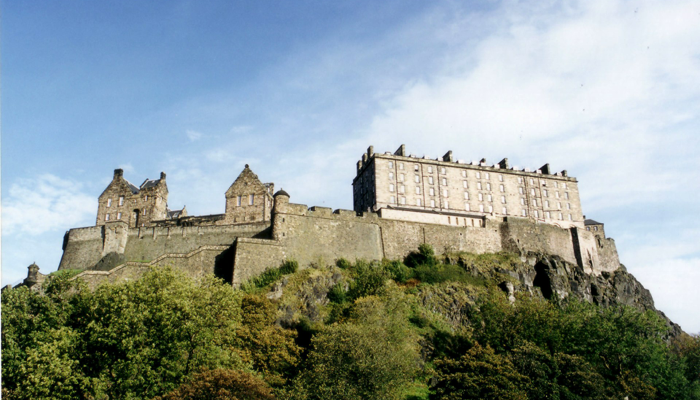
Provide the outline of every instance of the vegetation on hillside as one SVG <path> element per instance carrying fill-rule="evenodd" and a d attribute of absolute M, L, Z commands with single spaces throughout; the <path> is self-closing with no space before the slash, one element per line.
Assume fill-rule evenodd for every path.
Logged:
<path fill-rule="evenodd" d="M 195 282 L 168 268 L 154 269 L 138 281 L 102 286 L 93 292 L 63 273 L 53 276 L 45 283 L 43 295 L 21 287 L 2 292 L 2 396 L 8 399 L 415 399 L 700 399 L 700 338 L 685 335 L 668 344 L 666 324 L 654 313 L 623 307 L 600 307 L 576 301 L 554 303 L 535 296 L 518 296 L 512 303 L 496 285 L 508 277 L 476 278 L 468 271 L 477 269 L 506 271 L 521 261 L 511 254 L 459 255 L 460 265 L 444 264 L 427 245 L 403 261 L 370 262 L 338 260 L 336 266 L 300 269 L 291 261 L 269 270 L 237 290 L 211 276 Z"/>

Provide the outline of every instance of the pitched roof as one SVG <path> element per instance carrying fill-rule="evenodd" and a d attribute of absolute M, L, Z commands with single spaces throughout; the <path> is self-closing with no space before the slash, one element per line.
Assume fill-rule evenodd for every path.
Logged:
<path fill-rule="evenodd" d="M 587 219 L 584 221 L 584 225 L 604 225 L 604 224 L 591 219 Z"/>
<path fill-rule="evenodd" d="M 140 192 L 139 188 L 134 185 L 130 182 L 128 180 L 124 179 L 128 185 L 132 193 L 132 194 L 136 194 Z"/>

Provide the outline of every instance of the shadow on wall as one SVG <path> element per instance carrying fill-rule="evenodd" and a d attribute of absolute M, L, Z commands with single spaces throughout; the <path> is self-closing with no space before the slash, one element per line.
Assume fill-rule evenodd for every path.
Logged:
<path fill-rule="evenodd" d="M 547 272 L 548 266 L 541 262 L 539 262 L 534 266 L 536 273 L 533 283 L 534 286 L 539 287 L 542 293 L 543 297 L 549 300 L 552 296 L 552 285 L 551 280 Z"/>
<path fill-rule="evenodd" d="M 227 249 L 220 254 L 215 257 L 214 275 L 219 278 L 223 279 L 226 283 L 232 284 L 233 280 L 233 267 L 235 256 L 235 245 L 232 245 Z"/>

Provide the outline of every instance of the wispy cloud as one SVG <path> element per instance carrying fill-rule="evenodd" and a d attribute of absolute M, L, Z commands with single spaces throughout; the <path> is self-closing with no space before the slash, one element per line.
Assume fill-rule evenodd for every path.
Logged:
<path fill-rule="evenodd" d="M 202 133 L 194 130 L 188 130 L 187 129 L 186 134 L 189 140 L 193 142 L 198 140 L 202 138 Z"/>

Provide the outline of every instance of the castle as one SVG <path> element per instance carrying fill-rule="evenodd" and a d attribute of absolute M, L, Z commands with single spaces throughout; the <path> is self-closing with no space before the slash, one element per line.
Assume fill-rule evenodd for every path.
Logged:
<path fill-rule="evenodd" d="M 602 224 L 583 218 L 577 181 L 564 171 L 552 173 L 548 164 L 534 171 L 510 167 L 507 158 L 491 166 L 484 161 L 467 163 L 454 160 L 451 150 L 440 159 L 407 155 L 403 144 L 395 153 L 374 153 L 372 145 L 357 164 L 357 175 L 353 181 L 354 210 L 341 210 L 290 203 L 290 195 L 282 189 L 274 193 L 274 184 L 261 182 L 247 165 L 225 193 L 226 206 L 224 214 L 189 217 L 185 208 L 170 211 L 167 204 L 168 191 L 164 172 L 157 181 L 147 179 L 138 187 L 128 182 L 120 168 L 114 171 L 113 180 L 99 197 L 96 226 L 70 229 L 65 236 L 59 270 L 74 269 L 83 270 L 78 276 L 93 287 L 101 283 L 136 279 L 152 266 L 170 265 L 196 278 L 211 272 L 237 286 L 254 276 L 289 259 L 297 260 L 301 266 L 333 264 L 338 258 L 374 260 L 403 258 L 424 242 L 445 253 L 463 251 L 478 253 L 508 251 L 523 254 L 551 254 L 582 267 L 589 275 L 616 270 L 620 265 L 614 241 L 605 237 Z M 42 281 L 43 277 L 33 263 L 25 284 L 30 286 Z"/>

